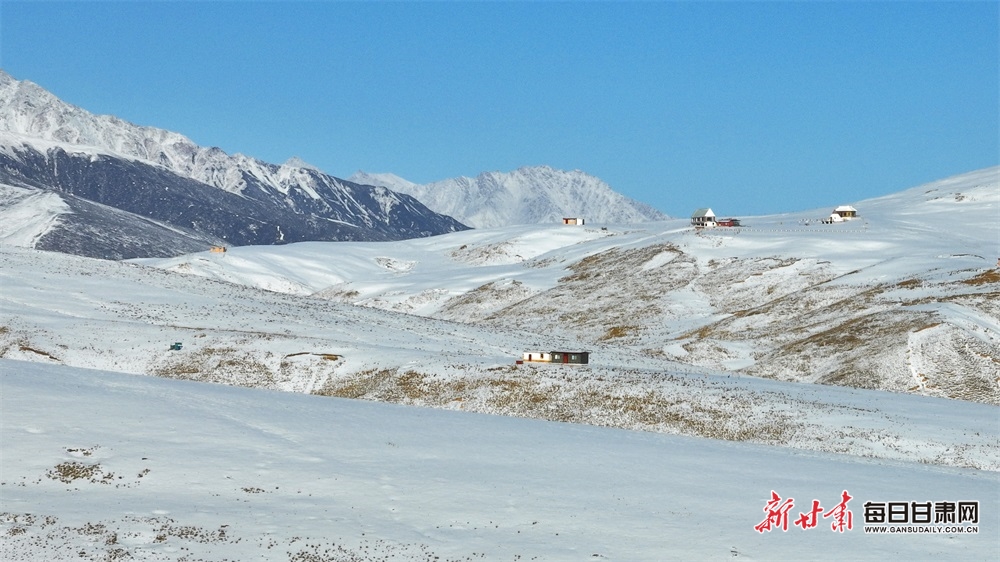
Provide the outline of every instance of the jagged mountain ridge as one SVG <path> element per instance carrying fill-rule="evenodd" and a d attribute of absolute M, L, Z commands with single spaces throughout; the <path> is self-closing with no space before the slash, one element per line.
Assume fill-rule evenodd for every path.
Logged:
<path fill-rule="evenodd" d="M 473 178 L 463 176 L 420 185 L 388 173 L 369 173 L 360 171 L 351 176 L 351 181 L 383 186 L 398 192 L 412 195 L 435 211 L 452 217 L 475 228 L 490 228 L 516 224 L 540 224 L 558 222 L 564 217 L 581 217 L 593 223 L 624 224 L 663 220 L 669 217 L 650 206 L 630 199 L 616 192 L 606 183 L 598 178 L 578 170 L 564 171 L 545 166 L 521 167 L 511 172 L 484 172 Z"/>
<path fill-rule="evenodd" d="M 335 178 L 295 160 L 278 166 L 239 154 L 229 155 L 220 149 L 200 147 L 180 134 L 156 128 L 138 126 L 112 116 L 96 115 L 66 103 L 32 82 L 15 80 L 0 69 L 0 184 L 67 194 L 161 222 L 182 233 L 191 232 L 191 248 L 203 248 L 204 238 L 221 239 L 233 245 L 286 243 L 307 240 L 392 240 L 440 234 L 468 228 L 454 219 L 432 212 L 411 196 Z M 88 256 L 113 258 L 163 255 L 166 250 L 151 253 L 124 241 L 142 238 L 135 231 L 121 232 L 119 247 L 87 250 L 85 244 L 76 244 L 74 249 L 55 243 L 43 233 L 38 233 L 39 247 L 77 253 L 82 246 Z M 81 217 L 65 217 L 49 225 L 53 228 L 71 232 Z M 73 233 L 64 233 L 53 238 L 72 239 Z M 137 221 L 126 221 L 119 226 L 124 230 Z M 76 237 L 86 232 L 76 229 Z"/>

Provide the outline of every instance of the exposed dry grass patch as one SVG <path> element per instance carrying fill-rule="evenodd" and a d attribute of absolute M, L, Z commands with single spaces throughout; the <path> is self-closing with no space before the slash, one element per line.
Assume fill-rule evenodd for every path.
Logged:
<path fill-rule="evenodd" d="M 893 337 L 905 337 L 906 333 L 929 327 L 923 315 L 916 317 L 908 317 L 904 315 L 895 315 L 891 318 L 884 314 L 869 314 L 856 318 L 848 319 L 833 327 L 783 346 L 779 352 L 783 354 L 793 354 L 816 348 L 832 348 L 840 351 L 857 349 L 866 345 Z"/>
<path fill-rule="evenodd" d="M 994 283 L 1000 283 L 1000 268 L 996 268 L 994 269 L 990 269 L 979 274 L 974 277 L 960 281 L 964 284 L 976 286 Z"/>
<path fill-rule="evenodd" d="M 603 262 L 613 261 L 621 254 L 617 249 L 613 249 L 603 252 L 588 256 L 569 266 L 569 269 L 575 273 L 559 279 L 559 283 L 587 280 L 598 274 Z"/>
<path fill-rule="evenodd" d="M 77 480 L 84 480 L 93 483 L 109 484 L 113 481 L 115 477 L 114 473 L 109 472 L 105 472 L 99 463 L 89 464 L 76 461 L 67 461 L 58 464 L 53 468 L 46 472 L 46 476 L 51 479 L 66 483 L 71 483 Z"/>
<path fill-rule="evenodd" d="M 686 340 L 688 339 L 699 340 L 707 339 L 713 336 L 713 328 L 715 324 L 708 324 L 684 333 L 674 338 L 674 340 Z"/>
<path fill-rule="evenodd" d="M 757 315 L 764 314 L 769 311 L 766 306 L 762 306 L 749 309 L 745 309 L 733 311 L 731 314 L 734 317 L 738 318 L 742 318 Z"/>
<path fill-rule="evenodd" d="M 340 356 L 335 354 L 329 353 L 300 352 L 288 354 L 283 357 L 285 358 L 298 357 L 308 355 L 313 355 L 321 358 L 327 360 L 335 361 L 340 359 Z"/>
<path fill-rule="evenodd" d="M 624 326 L 613 326 L 606 331 L 602 336 L 597 339 L 600 341 L 609 341 L 615 339 L 623 338 L 636 335 L 639 333 L 640 329 L 638 326 L 630 325 Z"/>
<path fill-rule="evenodd" d="M 58 362 L 62 362 L 59 358 L 49 353 L 30 346 L 28 345 L 22 344 L 18 346 L 19 351 L 31 353 L 48 358 Z"/>
<path fill-rule="evenodd" d="M 373 393 L 388 380 L 394 374 L 396 370 L 384 369 L 368 369 L 357 373 L 344 380 L 331 378 L 326 381 L 322 387 L 313 393 L 319 395 L 346 398 L 362 398 Z"/>
<path fill-rule="evenodd" d="M 751 398 L 724 396 L 715 403 L 705 400 L 696 402 L 668 397 L 657 390 L 634 391 L 622 383 L 599 378 L 588 379 L 586 370 L 574 372 L 573 376 L 555 369 L 550 375 L 545 368 L 527 370 L 498 367 L 481 370 L 481 374 L 458 378 L 441 378 L 409 370 L 387 369 L 363 371 L 339 380 L 330 381 L 314 394 L 440 407 L 460 407 L 467 410 L 557 421 L 675 433 L 718 439 L 770 443 L 787 443 L 798 430 L 799 424 L 780 413 L 761 420 L 745 414 L 759 406 Z"/>
<path fill-rule="evenodd" d="M 588 256 L 569 266 L 574 273 L 559 279 L 560 283 L 576 282 L 593 280 L 604 276 L 613 277 L 619 277 L 623 274 L 634 273 L 641 270 L 643 265 L 663 252 L 672 252 L 679 255 L 683 254 L 674 244 L 665 243 L 635 249 L 625 250 L 614 248 Z"/>
<path fill-rule="evenodd" d="M 312 297 L 328 300 L 335 301 L 350 302 L 362 295 L 358 290 L 352 289 L 346 289 L 339 286 L 332 286 L 321 290 L 313 294 Z"/>
<path fill-rule="evenodd" d="M 172 352 L 165 361 L 152 367 L 151 374 L 168 378 L 227 384 L 235 386 L 273 388 L 277 372 L 247 350 L 238 350 L 232 347 L 206 347 L 195 351 Z M 279 370 L 281 365 L 275 365 Z"/>

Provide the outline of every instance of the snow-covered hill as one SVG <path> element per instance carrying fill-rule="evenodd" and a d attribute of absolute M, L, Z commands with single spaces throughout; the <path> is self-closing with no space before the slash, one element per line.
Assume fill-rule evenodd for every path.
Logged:
<path fill-rule="evenodd" d="M 358 172 L 350 180 L 360 183 L 384 186 L 395 191 L 412 195 L 433 210 L 452 217 L 475 228 L 492 228 L 510 225 L 559 223 L 565 217 L 581 218 L 594 224 L 625 224 L 664 220 L 666 215 L 645 204 L 630 199 L 614 191 L 603 181 L 578 170 L 570 171 L 557 170 L 547 166 L 522 167 L 511 172 L 485 172 L 474 178 L 460 177 L 419 185 L 391 174 Z"/>
<path fill-rule="evenodd" d="M 230 245 L 285 243 L 306 240 L 386 240 L 433 235 L 467 228 L 453 219 L 433 212 L 412 197 L 380 187 L 364 186 L 330 176 L 296 159 L 278 166 L 239 154 L 230 155 L 217 148 L 200 147 L 179 133 L 131 124 L 113 116 L 96 115 L 66 103 L 29 81 L 17 81 L 0 69 L 0 185 L 56 193 L 72 209 L 74 197 L 137 216 L 118 222 L 117 230 L 105 236 L 119 243 L 105 252 L 102 244 L 80 244 L 76 249 L 63 241 L 83 238 L 116 222 L 115 214 L 66 212 L 48 226 L 54 231 L 36 236 L 36 247 L 70 252 L 86 247 L 85 255 L 110 258 L 171 255 L 176 243 L 158 244 L 167 233 L 159 232 L 148 239 L 150 220 L 173 230 L 173 237 L 184 236 L 188 250 L 205 247 L 204 240 L 223 240 Z M 7 207 L 0 207 L 0 218 L 7 214 Z"/>
<path fill-rule="evenodd" d="M 744 219 L 745 227 L 695 231 L 683 220 L 613 227 L 525 226 L 462 233 L 435 239 L 381 244 L 301 244 L 279 249 L 243 249 L 217 261 L 195 256 L 146 263 L 232 282 L 498 329 L 511 329 L 576 339 L 583 347 L 610 346 L 699 366 L 780 379 L 910 392 L 1000 404 L 1000 275 L 995 267 L 1000 253 L 1000 227 L 996 218 L 1000 206 L 999 169 L 992 168 L 921 186 L 890 196 L 854 203 L 862 217 L 839 224 L 822 224 L 830 209 Z"/>
<path fill-rule="evenodd" d="M 522 416 L 834 452 L 1000 470 L 1000 449 L 988 432 L 976 437 L 962 435 L 964 446 L 956 449 L 950 444 L 962 431 L 955 425 L 944 442 L 927 436 L 927 421 L 898 410 L 892 399 L 875 409 L 859 406 L 858 400 L 870 400 L 856 391 L 742 377 L 674 362 L 613 343 L 591 345 L 591 364 L 571 369 L 542 365 L 514 365 L 522 351 L 534 349 L 581 349 L 585 344 L 567 334 L 526 332 L 514 326 L 476 326 L 216 281 L 193 275 L 144 266 L 0 246 L 0 354 L 2 358 L 312 394 L 386 401 L 456 410 Z M 302 269 L 301 256 L 284 262 L 286 269 L 312 277 L 320 272 Z M 197 260 L 229 260 L 232 256 L 203 255 Z M 870 425 L 884 416 L 883 431 L 873 432 Z M 357 257 L 346 254 L 336 258 L 349 266 Z M 405 264 L 383 260 L 384 264 L 405 269 Z M 262 273 L 274 275 L 274 261 Z M 181 350 L 169 350 L 174 342 L 181 342 Z M 296 291 L 292 285 L 273 289 Z"/>

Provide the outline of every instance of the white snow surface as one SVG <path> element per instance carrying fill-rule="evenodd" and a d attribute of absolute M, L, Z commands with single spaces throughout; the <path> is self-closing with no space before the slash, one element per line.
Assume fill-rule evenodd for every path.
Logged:
<path fill-rule="evenodd" d="M 0 243 L 29 248 L 34 246 L 39 239 L 57 224 L 59 216 L 71 211 L 58 194 L 0 184 L 0 208 L 5 220 L 0 224 Z"/>
<path fill-rule="evenodd" d="M 433 211 L 450 216 L 474 228 L 494 228 L 508 225 L 561 223 L 563 217 L 581 218 L 592 223 L 630 224 L 667 219 L 666 215 L 645 204 L 634 201 L 616 192 L 602 180 L 578 170 L 568 171 L 554 169 L 548 166 L 530 166 L 507 172 L 483 172 L 474 178 L 460 177 L 423 184 L 417 184 L 388 173 L 369 173 L 360 171 L 351 176 L 350 181 L 363 184 L 384 186 L 394 191 L 412 195 Z"/>
<path fill-rule="evenodd" d="M 305 242 L 281 246 L 232 248 L 224 257 L 196 254 L 163 259 L 141 259 L 134 262 L 250 286 L 302 295 L 311 295 L 322 291 L 351 289 L 359 293 L 354 300 L 358 304 L 386 303 L 377 308 L 393 308 L 416 314 L 429 315 L 442 305 L 447 297 L 462 295 L 488 281 L 511 278 L 536 284 L 539 288 L 551 286 L 564 273 L 564 267 L 527 268 L 525 264 L 544 259 L 547 253 L 558 253 L 560 263 L 585 256 L 595 249 L 585 243 L 609 238 L 611 233 L 594 228 L 523 226 L 462 232 L 460 236 L 442 236 L 401 241 L 390 244 Z M 413 303 L 414 296 L 428 291 L 440 292 L 440 298 L 424 303 Z"/>
<path fill-rule="evenodd" d="M 911 560 L 989 560 L 998 557 L 998 473 L 861 458 L 659 434 L 244 389 L 0 359 L 2 422 L 0 557 L 7 561 L 38 560 L 604 560 L 637 561 L 722 559 Z M 954 501 L 979 500 L 979 534 L 872 535 L 863 533 L 863 504 L 868 501 Z M 963 411 L 941 401 L 904 396 L 904 401 L 871 395 L 859 398 L 870 407 L 894 403 L 905 411 L 941 414 L 970 428 L 981 425 L 982 405 Z M 828 511 L 847 490 L 854 529 L 836 533 L 827 518 L 811 529 L 798 529 L 792 521 L 816 499 Z M 794 501 L 786 531 L 756 532 L 772 490 Z"/>

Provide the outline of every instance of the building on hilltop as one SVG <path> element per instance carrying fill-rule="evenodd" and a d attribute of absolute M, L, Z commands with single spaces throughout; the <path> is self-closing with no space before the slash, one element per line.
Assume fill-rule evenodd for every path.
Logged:
<path fill-rule="evenodd" d="M 589 352 L 585 351 L 553 351 L 545 352 L 533 351 L 523 352 L 521 362 L 540 362 L 551 363 L 574 364 L 589 364 Z"/>
<path fill-rule="evenodd" d="M 716 226 L 716 217 L 711 208 L 699 208 L 691 216 L 691 225 L 697 227 L 712 227 Z"/>
<path fill-rule="evenodd" d="M 828 224 L 837 223 L 857 218 L 857 211 L 854 207 L 847 205 L 842 205 L 833 210 L 830 216 L 822 221 L 823 223 Z"/>
<path fill-rule="evenodd" d="M 857 211 L 854 207 L 847 205 L 841 205 L 836 208 L 833 212 L 839 215 L 843 220 L 849 220 L 857 217 Z"/>

